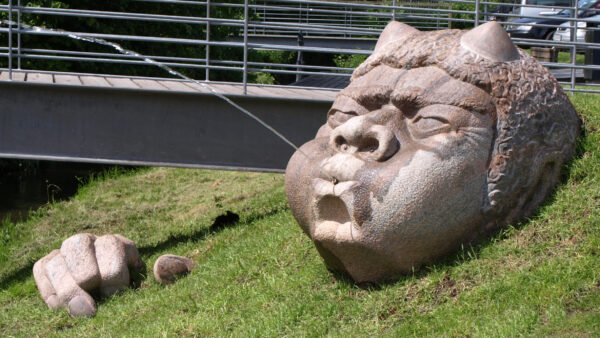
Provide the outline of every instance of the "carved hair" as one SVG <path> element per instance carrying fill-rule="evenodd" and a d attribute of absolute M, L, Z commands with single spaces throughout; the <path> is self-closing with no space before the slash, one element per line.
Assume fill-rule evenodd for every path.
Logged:
<path fill-rule="evenodd" d="M 497 62 L 484 57 L 463 47 L 460 42 L 465 31 L 455 30 L 411 33 L 401 39 L 390 42 L 376 49 L 370 57 L 353 72 L 352 80 L 359 78 L 381 64 L 400 69 L 407 69 L 430 66 L 438 67 L 456 79 L 479 87 L 491 95 L 495 104 L 496 132 L 495 142 L 490 152 L 488 172 L 488 200 L 482 208 L 489 216 L 489 222 L 482 230 L 491 230 L 530 215 L 544 199 L 558 180 L 561 165 L 574 155 L 574 144 L 579 133 L 580 121 L 572 105 L 553 76 L 526 52 L 519 50 L 519 57 L 512 61 Z"/>

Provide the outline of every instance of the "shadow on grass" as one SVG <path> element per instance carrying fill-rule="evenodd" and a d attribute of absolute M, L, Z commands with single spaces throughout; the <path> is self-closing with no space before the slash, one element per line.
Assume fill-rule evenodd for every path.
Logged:
<path fill-rule="evenodd" d="M 237 226 L 244 224 L 249 224 L 259 219 L 264 218 L 281 211 L 279 207 L 262 213 L 245 218 L 243 222 L 239 222 L 241 216 L 228 210 L 226 213 L 216 217 L 214 221 L 210 227 L 200 230 L 190 234 L 172 235 L 165 240 L 157 244 L 138 248 L 138 250 L 141 256 L 148 256 L 158 252 L 163 251 L 178 245 L 183 242 L 203 240 L 209 236 L 213 235 L 227 228 Z M 35 260 L 28 263 L 24 266 L 0 279 L 0 290 L 6 289 L 15 283 L 24 281 L 32 276 L 32 271 Z M 36 260 L 40 258 L 39 256 Z"/>
<path fill-rule="evenodd" d="M 169 249 L 182 243 L 191 241 L 194 242 L 200 241 L 225 229 L 239 226 L 243 224 L 249 224 L 256 220 L 267 217 L 280 211 L 281 210 L 275 209 L 262 214 L 251 217 L 246 219 L 242 222 L 239 221 L 241 216 L 228 210 L 226 213 L 215 218 L 215 220 L 210 227 L 202 229 L 192 233 L 186 234 L 171 235 L 165 240 L 160 243 L 138 248 L 138 250 L 142 256 L 147 256 Z"/>
<path fill-rule="evenodd" d="M 34 262 L 30 262 L 25 266 L 10 274 L 0 280 L 0 290 L 4 290 L 6 289 L 16 282 L 21 282 L 25 280 L 30 277 L 31 277 L 33 268 Z"/>

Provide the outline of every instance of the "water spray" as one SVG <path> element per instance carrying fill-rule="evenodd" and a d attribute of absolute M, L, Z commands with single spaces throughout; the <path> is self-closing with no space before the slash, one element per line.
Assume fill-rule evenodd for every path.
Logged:
<path fill-rule="evenodd" d="M 28 31 L 46 33 L 50 32 L 76 40 L 99 44 L 113 48 L 122 54 L 132 56 L 166 71 L 170 74 L 196 84 L 207 89 L 214 95 L 223 100 L 260 124 L 296 150 L 298 150 L 297 146 L 282 134 L 254 114 L 250 112 L 222 94 L 218 92 L 211 86 L 203 82 L 191 78 L 183 74 L 160 62 L 139 53 L 124 48 L 119 44 L 98 38 L 79 35 L 65 30 L 45 28 L 28 25 L 21 23 L 20 26 Z M 8 20 L 0 20 L 0 25 L 16 25 L 16 22 Z"/>

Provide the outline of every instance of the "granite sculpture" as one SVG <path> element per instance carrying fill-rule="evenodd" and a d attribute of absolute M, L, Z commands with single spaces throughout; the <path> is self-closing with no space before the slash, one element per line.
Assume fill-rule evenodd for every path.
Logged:
<path fill-rule="evenodd" d="M 159 257 L 154 264 L 153 271 L 155 278 L 158 282 L 164 285 L 174 283 L 177 278 L 187 274 L 193 269 L 196 263 L 195 261 L 189 258 L 170 254 L 166 254 Z"/>
<path fill-rule="evenodd" d="M 553 76 L 526 52 L 515 47 L 501 26 L 493 21 L 468 31 L 452 30 L 424 32 L 398 22 L 390 22 L 382 33 L 371 56 L 354 71 L 349 85 L 339 93 L 327 115 L 327 121 L 319 130 L 315 138 L 302 146 L 291 158 L 286 169 L 286 193 L 294 216 L 306 234 L 310 237 L 329 268 L 349 274 L 357 283 L 378 282 L 398 278 L 423 264 L 448 255 L 464 244 L 469 244 L 502 227 L 531 215 L 552 190 L 559 178 L 561 166 L 573 156 L 575 142 L 580 130 L 580 121 L 571 103 Z"/>
<path fill-rule="evenodd" d="M 107 297 L 125 288 L 130 285 L 132 275 L 142 270 L 144 266 L 134 242 L 118 234 L 110 234 L 98 237 L 92 234 L 82 233 L 67 238 L 62 244 L 61 248 L 54 250 L 34 264 L 33 273 L 39 292 L 49 308 L 55 309 L 66 308 L 70 315 L 76 317 L 92 317 L 96 312 L 96 303 L 90 294 L 97 294 L 102 297 Z"/>

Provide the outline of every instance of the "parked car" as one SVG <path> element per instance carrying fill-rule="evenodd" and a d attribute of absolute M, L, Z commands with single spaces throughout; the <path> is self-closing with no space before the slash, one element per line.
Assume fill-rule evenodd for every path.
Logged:
<path fill-rule="evenodd" d="M 504 21 L 511 20 L 504 14 L 516 14 L 522 17 L 530 17 L 554 15 L 558 13 L 562 8 L 560 7 L 568 7 L 572 6 L 572 0 L 501 0 L 493 5 L 490 4 L 491 8 L 489 12 L 488 20 L 493 21 Z"/>
<path fill-rule="evenodd" d="M 527 17 L 555 15 L 562 9 L 553 8 L 549 9 L 545 7 L 539 7 L 537 6 L 560 7 L 572 7 L 572 0 L 520 0 L 521 6 L 516 9 L 517 14 L 523 17 Z"/>
<path fill-rule="evenodd" d="M 588 32 L 587 28 L 591 25 L 596 25 L 600 26 L 600 15 L 594 15 L 594 16 L 587 18 L 577 22 L 576 38 L 576 42 L 581 43 L 585 42 L 585 37 Z M 571 41 L 571 22 L 567 21 L 559 26 L 553 36 L 553 41 Z"/>
<path fill-rule="evenodd" d="M 568 21 L 572 16 L 572 9 L 564 9 L 553 15 L 545 15 L 534 18 L 526 18 L 515 20 L 511 24 L 507 25 L 506 30 L 511 37 L 520 38 L 551 40 L 558 26 Z M 593 9 L 600 9 L 600 0 L 579 0 L 578 5 L 579 10 L 577 14 L 581 18 L 593 17 L 599 13 Z"/>

